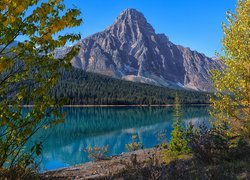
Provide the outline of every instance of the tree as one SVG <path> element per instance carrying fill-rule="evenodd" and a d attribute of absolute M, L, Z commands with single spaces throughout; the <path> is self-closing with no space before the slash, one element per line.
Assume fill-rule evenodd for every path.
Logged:
<path fill-rule="evenodd" d="M 64 46 L 69 41 L 73 42 L 80 39 L 80 35 L 75 33 L 69 34 L 63 34 L 61 31 L 67 28 L 75 27 L 80 25 L 82 21 L 79 17 L 80 13 L 79 9 L 66 9 L 63 0 L 49 0 L 45 2 L 40 0 L 1 0 L 0 3 L 0 173 L 13 169 L 26 169 L 29 165 L 33 163 L 32 154 L 40 155 L 41 151 L 41 142 L 35 142 L 29 149 L 24 151 L 27 142 L 40 128 L 47 128 L 62 121 L 64 116 L 57 109 L 63 104 L 47 96 L 51 89 L 57 82 L 60 76 L 59 69 L 70 66 L 70 60 L 75 56 L 78 51 L 78 47 L 73 47 L 69 53 L 60 59 L 55 59 L 53 53 L 56 48 Z M 23 42 L 19 42 L 15 41 L 20 37 L 27 39 Z M 34 106 L 28 109 L 21 106 L 27 104 Z"/>
<path fill-rule="evenodd" d="M 165 156 L 164 158 L 167 162 L 172 160 L 178 158 L 178 156 L 187 155 L 190 153 L 190 149 L 188 146 L 188 139 L 186 135 L 186 131 L 183 125 L 183 123 L 181 119 L 181 115 L 180 102 L 178 94 L 176 92 L 175 103 L 175 119 L 173 125 L 173 129 L 171 133 L 171 139 L 168 148 L 164 154 L 165 154 Z"/>
<path fill-rule="evenodd" d="M 224 68 L 220 71 L 213 71 L 213 75 L 214 87 L 216 92 L 215 97 L 211 99 L 213 109 L 211 113 L 215 120 L 216 120 L 214 125 L 217 130 L 221 131 L 223 135 L 236 140 L 243 139 L 248 142 L 250 138 L 250 0 L 239 0 L 238 3 L 235 14 L 228 12 L 227 17 L 229 25 L 223 24 L 224 37 L 223 40 L 223 54 L 220 58 Z"/>
<path fill-rule="evenodd" d="M 175 101 L 175 120 L 173 124 L 173 129 L 171 133 L 171 140 L 168 147 L 169 151 L 175 152 L 178 154 L 185 153 L 189 153 L 189 151 L 187 139 L 185 135 L 185 129 L 183 125 L 183 123 L 181 119 L 181 115 L 180 102 L 178 95 L 179 94 L 176 94 Z"/>

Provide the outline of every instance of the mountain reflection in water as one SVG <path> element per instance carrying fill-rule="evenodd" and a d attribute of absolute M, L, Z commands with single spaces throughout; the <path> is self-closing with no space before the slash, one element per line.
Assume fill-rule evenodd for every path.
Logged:
<path fill-rule="evenodd" d="M 67 115 L 64 123 L 45 131 L 44 129 L 37 134 L 37 137 L 46 134 L 46 138 L 44 139 L 42 159 L 39 159 L 41 172 L 42 171 L 50 170 L 74 165 L 90 161 L 84 151 L 84 148 L 95 145 L 100 146 L 109 145 L 109 155 L 116 155 L 126 151 L 125 145 L 129 143 L 132 135 L 137 134 L 139 139 L 145 148 L 149 148 L 158 144 L 157 135 L 161 132 L 166 132 L 166 137 L 169 141 L 174 114 L 174 107 L 95 107 L 91 108 L 75 107 L 73 108 L 62 108 L 61 111 Z M 192 106 L 190 107 L 182 107 L 182 117 L 185 124 L 191 123 L 197 126 L 204 124 L 208 125 L 209 116 L 207 107 L 201 106 Z"/>

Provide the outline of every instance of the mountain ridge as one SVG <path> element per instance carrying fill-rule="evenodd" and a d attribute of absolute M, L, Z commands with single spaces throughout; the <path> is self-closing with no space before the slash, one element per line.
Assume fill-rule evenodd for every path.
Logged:
<path fill-rule="evenodd" d="M 72 61 L 72 65 L 77 68 L 82 69 L 86 71 L 110 76 L 115 78 L 167 87 L 182 88 L 203 91 L 211 91 L 213 90 L 209 72 L 212 69 L 220 69 L 221 65 L 217 60 L 207 57 L 203 54 L 196 51 L 193 51 L 180 45 L 176 45 L 170 41 L 168 37 L 164 34 L 157 34 L 152 26 L 147 21 L 143 14 L 134 9 L 126 9 L 117 17 L 114 23 L 103 31 L 88 37 L 80 41 L 78 44 L 81 48 L 79 53 Z"/>

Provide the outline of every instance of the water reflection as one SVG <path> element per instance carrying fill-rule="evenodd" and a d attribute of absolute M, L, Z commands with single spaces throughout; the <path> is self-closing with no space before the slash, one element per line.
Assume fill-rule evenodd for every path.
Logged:
<path fill-rule="evenodd" d="M 146 148 L 155 146 L 158 142 L 156 137 L 159 132 L 166 131 L 167 139 L 170 139 L 170 134 L 172 127 L 171 127 L 173 119 L 173 107 L 115 107 L 111 108 L 63 108 L 61 111 L 68 114 L 64 123 L 46 131 L 40 132 L 40 134 L 47 134 L 46 140 L 44 144 L 41 165 L 41 171 L 49 170 L 77 164 L 89 161 L 87 154 L 82 150 L 87 147 L 96 145 L 99 146 L 109 145 L 109 154 L 112 155 L 119 154 L 126 151 L 125 146 L 130 140 L 132 134 L 137 134 L 144 147 Z M 186 124 L 190 122 L 197 125 L 208 122 L 209 115 L 206 107 L 183 107 L 182 114 L 184 120 Z"/>

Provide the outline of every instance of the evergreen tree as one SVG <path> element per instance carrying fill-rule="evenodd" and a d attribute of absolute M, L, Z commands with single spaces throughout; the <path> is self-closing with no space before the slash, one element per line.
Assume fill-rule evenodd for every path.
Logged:
<path fill-rule="evenodd" d="M 72 68 L 69 70 L 60 70 L 63 75 L 51 93 L 51 96 L 59 100 L 62 99 L 66 99 L 66 104 L 75 104 L 79 105 L 86 104 L 122 104 L 126 105 L 133 104 L 153 104 L 173 104 L 174 102 L 175 92 L 178 92 L 180 98 L 184 104 L 193 103 L 208 103 L 207 93 L 194 91 L 180 90 L 173 89 L 165 87 L 161 87 L 140 83 L 138 83 L 120 80 L 105 76 L 87 72 L 76 68 Z"/>
<path fill-rule="evenodd" d="M 187 154 L 191 151 L 190 150 L 188 147 L 188 141 L 185 132 L 186 132 L 181 119 L 181 107 L 179 97 L 177 93 L 176 92 L 175 103 L 175 120 L 173 124 L 173 129 L 171 133 L 171 140 L 169 144 L 168 151 L 174 154 L 174 155 Z"/>
<path fill-rule="evenodd" d="M 183 124 L 181 117 L 181 107 L 179 97 L 177 93 L 176 92 L 175 103 L 175 119 L 173 125 L 173 129 L 171 133 L 171 138 L 168 148 L 164 153 L 163 151 L 164 156 L 164 160 L 167 162 L 169 162 L 172 160 L 177 159 L 180 157 L 184 158 L 183 157 L 191 152 L 190 148 L 188 146 L 188 138 L 186 134 L 186 131 Z"/>

